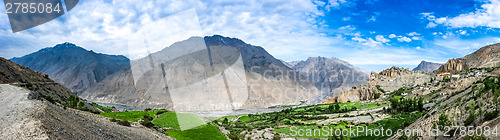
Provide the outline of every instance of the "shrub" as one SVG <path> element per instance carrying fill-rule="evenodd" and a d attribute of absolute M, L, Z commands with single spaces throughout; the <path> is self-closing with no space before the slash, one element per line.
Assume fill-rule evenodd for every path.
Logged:
<path fill-rule="evenodd" d="M 84 101 L 81 101 L 81 99 L 78 103 L 78 107 L 83 107 L 85 105 Z"/>
<path fill-rule="evenodd" d="M 131 126 L 131 124 L 127 121 L 123 120 L 119 120 L 116 122 L 120 125 L 125 126 Z"/>
<path fill-rule="evenodd" d="M 476 118 L 476 117 L 474 112 L 471 112 L 464 122 L 464 125 L 467 126 L 473 123 Z"/>
<path fill-rule="evenodd" d="M 379 93 L 375 93 L 374 98 L 375 99 L 376 99 L 380 98 L 380 94 Z"/>
<path fill-rule="evenodd" d="M 154 124 L 149 120 L 144 120 L 139 123 L 144 126 L 149 128 L 154 127 Z"/>
<path fill-rule="evenodd" d="M 153 119 L 154 118 L 148 115 L 143 115 L 143 120 L 148 121 L 152 121 Z"/>
<path fill-rule="evenodd" d="M 42 95 L 43 98 L 52 103 L 55 104 L 56 101 L 50 96 L 46 96 Z"/>
<path fill-rule="evenodd" d="M 145 112 L 151 111 L 153 109 L 149 108 L 144 109 Z"/>
<path fill-rule="evenodd" d="M 484 116 L 484 120 L 488 121 L 493 119 L 497 117 L 499 112 L 500 111 L 495 110 L 495 111 L 485 113 Z"/>
<path fill-rule="evenodd" d="M 445 125 L 446 126 L 450 126 L 451 124 L 451 123 L 448 119 L 448 117 L 444 112 L 439 116 L 438 121 L 437 123 L 440 130 L 444 130 Z"/>
<path fill-rule="evenodd" d="M 384 91 L 380 86 L 381 85 L 376 85 L 376 87 L 380 92 L 385 93 L 385 89 Z"/>
<path fill-rule="evenodd" d="M 79 103 L 79 101 L 78 97 L 74 96 L 75 95 L 70 95 L 70 96 L 67 100 L 66 102 L 68 106 L 72 108 L 76 108 L 78 103 Z"/>
<path fill-rule="evenodd" d="M 117 122 L 118 120 L 114 118 L 111 118 L 110 121 L 113 122 Z"/>
<path fill-rule="evenodd" d="M 275 140 L 280 140 L 281 138 L 279 134 L 277 133 L 275 133 L 272 139 Z"/>
<path fill-rule="evenodd" d="M 161 110 L 157 111 L 156 115 L 158 115 L 168 112 L 167 110 Z"/>

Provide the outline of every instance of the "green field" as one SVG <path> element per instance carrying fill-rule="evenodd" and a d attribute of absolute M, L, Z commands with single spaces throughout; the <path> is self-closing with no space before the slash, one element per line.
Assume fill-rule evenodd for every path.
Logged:
<path fill-rule="evenodd" d="M 176 129 L 181 129 L 179 125 L 180 124 L 185 128 L 190 128 L 206 124 L 206 120 L 202 118 L 193 114 L 181 113 L 172 112 L 168 112 L 160 115 L 152 121 L 152 123 L 158 126 L 163 127 L 170 127 Z M 182 118 L 183 119 L 178 119 L 178 118 Z"/>
<path fill-rule="evenodd" d="M 407 126 L 415 121 L 419 118 L 425 113 L 421 112 L 413 114 L 399 114 L 387 119 L 377 121 L 377 124 L 363 124 L 355 125 L 350 128 L 345 127 L 351 123 L 345 122 L 340 122 L 336 125 L 324 125 L 329 128 L 338 129 L 348 129 L 348 132 L 353 131 L 357 131 L 357 126 L 361 126 L 364 128 L 373 129 L 371 130 L 384 128 L 385 130 L 390 129 L 394 132 Z M 314 136 L 307 136 L 305 135 L 301 136 L 295 135 L 297 136 L 292 136 L 289 134 L 293 134 L 290 127 L 285 128 L 275 129 L 274 128 L 274 132 L 286 134 L 292 137 L 297 138 L 327 138 L 330 136 L 325 136 L 322 134 L 329 134 L 322 131 Z M 369 139 L 380 139 L 380 140 L 389 138 L 386 136 L 370 136 L 360 135 L 356 137 L 351 137 L 350 139 L 362 140 Z M 293 129 L 296 131 L 300 129 L 304 130 L 309 129 L 313 130 L 315 129 L 319 129 L 321 130 L 323 126 L 311 125 L 303 126 L 297 126 L 296 125 L 297 129 Z M 359 134 L 365 134 L 364 132 Z"/>
<path fill-rule="evenodd" d="M 166 133 L 167 135 L 177 139 L 180 140 L 199 140 L 203 139 L 218 140 L 226 140 L 226 138 L 219 130 L 217 126 L 211 124 L 207 124 L 207 125 L 198 126 L 198 127 L 192 129 L 181 131 L 177 129 L 172 130 L 168 130 Z"/>
<path fill-rule="evenodd" d="M 152 110 L 150 111 L 132 111 L 122 112 L 102 113 L 99 115 L 111 118 L 136 122 L 141 119 L 144 115 L 148 115 L 154 118 L 152 122 L 155 126 L 166 128 L 174 128 L 165 132 L 167 135 L 179 140 L 186 140 L 207 139 L 222 140 L 226 139 L 225 135 L 220 132 L 217 126 L 213 124 L 207 124 L 206 120 L 203 118 L 193 114 L 183 113 L 178 113 L 170 111 L 161 114 L 156 117 L 156 113 L 161 110 Z M 177 119 L 181 117 L 183 119 Z M 180 130 L 183 129 L 188 129 L 186 130 Z M 181 124 L 181 128 L 179 124 Z"/>

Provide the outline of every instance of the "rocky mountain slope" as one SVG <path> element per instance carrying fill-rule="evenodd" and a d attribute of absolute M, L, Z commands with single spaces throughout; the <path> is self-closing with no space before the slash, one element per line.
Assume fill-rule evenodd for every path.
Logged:
<path fill-rule="evenodd" d="M 285 61 L 281 60 L 283 64 L 284 64 L 288 67 L 293 69 L 293 67 L 298 63 L 302 61 Z"/>
<path fill-rule="evenodd" d="M 68 99 L 70 95 L 74 95 L 70 90 L 48 78 L 48 76 L 39 72 L 34 71 L 26 67 L 22 66 L 0 57 L 0 84 L 11 84 L 19 86 L 28 88 L 46 97 L 50 97 L 52 99 L 56 102 L 63 103 Z"/>
<path fill-rule="evenodd" d="M 492 44 L 494 45 L 489 45 L 481 48 L 475 52 L 461 58 L 455 59 L 451 59 L 449 60 L 436 71 L 438 72 L 446 72 L 457 73 L 463 70 L 466 70 L 472 68 L 477 68 L 496 67 L 500 66 L 500 44 Z"/>
<path fill-rule="evenodd" d="M 0 124 L 0 137 L 3 139 L 170 139 L 169 137 L 150 129 L 147 129 L 137 124 L 131 127 L 122 126 L 112 122 L 100 116 L 70 108 L 62 107 L 62 104 L 66 103 L 67 97 L 73 95 L 69 90 L 47 78 L 47 76 L 19 65 L 0 57 L 0 120 L 2 120 Z M 91 110 L 97 109 L 87 104 L 84 106 Z"/>
<path fill-rule="evenodd" d="M 412 87 L 430 81 L 431 77 L 433 77 L 433 73 L 417 71 L 411 71 L 407 68 L 392 67 L 389 69 L 384 70 L 379 73 L 372 72 L 367 82 L 365 82 L 359 86 L 346 91 L 340 93 L 337 97 L 333 97 L 322 103 L 325 104 L 339 102 L 343 103 L 348 102 L 353 102 L 358 101 L 369 100 L 374 99 L 375 94 L 380 94 L 378 95 L 382 96 L 386 93 L 381 92 L 377 86 L 377 85 L 386 92 L 391 92 L 398 89 L 402 87 Z"/>
<path fill-rule="evenodd" d="M 130 65 L 129 59 L 123 56 L 108 55 L 96 53 L 92 51 L 88 51 L 74 44 L 68 43 L 62 43 L 53 47 L 45 48 L 31 54 L 18 58 L 13 58 L 11 61 L 34 70 L 48 75 L 52 79 L 70 89 L 74 92 L 77 93 L 88 87 L 92 86 L 101 81 L 106 77 Z"/>
<path fill-rule="evenodd" d="M 337 58 L 311 57 L 304 61 L 299 61 L 291 68 L 306 76 L 308 81 L 312 83 L 323 93 L 324 97 L 318 98 L 323 100 L 328 98 L 337 96 L 341 92 L 350 89 L 354 86 L 358 86 L 363 82 L 367 81 L 369 74 L 363 70 L 359 68 L 355 67 L 347 62 Z"/>
<path fill-rule="evenodd" d="M 416 70 L 420 71 L 431 72 L 439 68 L 439 67 L 444 64 L 442 64 L 430 62 L 422 61 L 418 66 L 413 69 L 413 71 L 418 71 Z"/>
<path fill-rule="evenodd" d="M 231 102 L 237 103 L 239 108 L 265 108 L 270 106 L 288 104 L 298 104 L 302 101 L 306 101 L 319 93 L 315 86 L 306 80 L 301 80 L 306 78 L 291 69 L 265 51 L 262 47 L 254 46 L 237 39 L 215 35 L 204 37 L 194 37 L 174 44 L 162 50 L 137 61 L 131 68 L 123 70 L 112 75 L 105 79 L 96 86 L 87 89 L 80 96 L 86 99 L 99 102 L 125 104 L 138 107 L 173 108 L 173 100 L 188 101 L 195 101 L 191 105 L 200 108 L 225 102 L 228 94 Z M 196 94 L 198 90 L 206 90 L 206 95 Z"/>

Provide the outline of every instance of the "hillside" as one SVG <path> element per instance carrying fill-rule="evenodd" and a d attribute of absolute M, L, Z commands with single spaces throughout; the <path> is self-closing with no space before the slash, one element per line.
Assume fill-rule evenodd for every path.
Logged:
<path fill-rule="evenodd" d="M 19 58 L 12 58 L 11 61 L 34 70 L 48 75 L 52 79 L 68 88 L 72 91 L 78 94 L 84 89 L 92 86 L 101 81 L 106 77 L 130 65 L 129 59 L 123 56 L 108 55 L 96 53 L 92 51 L 85 50 L 85 49 L 70 43 L 64 43 L 53 46 L 53 47 L 45 48 L 38 51 Z"/>
<path fill-rule="evenodd" d="M 476 51 L 475 52 L 461 58 L 455 59 L 451 59 L 449 60 L 436 71 L 438 72 L 444 72 L 457 73 L 463 70 L 467 70 L 471 68 L 481 68 L 496 67 L 500 66 L 500 44 L 495 44 L 491 45 L 485 46 Z"/>
<path fill-rule="evenodd" d="M 0 119 L 3 121 L 0 124 L 0 137 L 3 139 L 171 139 L 168 137 L 155 131 L 136 125 L 129 127 L 119 125 L 97 115 L 79 110 L 86 110 L 92 112 L 99 110 L 82 101 L 78 105 L 78 110 L 72 108 L 70 97 L 75 95 L 64 87 L 47 78 L 47 76 L 19 65 L 0 57 L 0 71 L 2 74 L 0 77 L 1 81 L 0 88 Z"/>
<path fill-rule="evenodd" d="M 255 114 L 244 114 L 219 118 L 217 122 L 224 127 L 231 137 L 243 139 L 272 139 L 276 138 L 297 139 L 350 139 L 354 140 L 377 139 L 467 139 L 499 139 L 497 128 L 500 126 L 499 108 L 500 94 L 500 67 L 493 65 L 471 65 L 470 69 L 465 69 L 452 76 L 446 76 L 438 73 L 417 71 L 410 71 L 409 69 L 394 67 L 385 70 L 379 73 L 372 73 L 368 81 L 359 86 L 347 91 L 340 93 L 338 97 L 330 99 L 322 104 L 309 106 L 291 107 L 275 112 Z M 324 128 L 334 131 L 336 136 L 331 137 L 332 133 L 324 132 Z M 483 53 L 484 56 L 494 56 L 493 51 L 488 53 Z M 386 133 L 384 135 L 377 135 L 376 130 Z M 469 64 L 477 63 L 470 60 Z M 343 133 L 336 133 L 339 129 Z M 403 133 L 397 132 L 400 128 Z M 478 51 L 484 51 L 483 47 Z M 494 62 L 489 60 L 479 60 L 485 61 Z M 317 130 L 323 132 L 318 134 Z"/>
<path fill-rule="evenodd" d="M 438 69 L 442 64 L 430 62 L 422 61 L 418 66 L 413 69 L 413 71 L 418 71 L 416 70 L 420 71 L 431 72 Z"/>
<path fill-rule="evenodd" d="M 318 91 L 314 85 L 308 81 L 300 74 L 294 71 L 272 56 L 261 47 L 250 45 L 238 39 L 216 35 L 204 37 L 192 37 L 188 39 L 174 44 L 137 61 L 130 69 L 125 69 L 108 77 L 97 85 L 86 89 L 80 96 L 86 99 L 97 102 L 123 104 L 140 107 L 163 108 L 172 108 L 173 100 L 189 102 L 191 106 L 196 106 L 201 109 L 207 107 L 222 110 L 229 109 L 227 104 L 239 108 L 265 108 L 276 105 L 299 104 L 317 95 Z M 226 100 L 228 96 L 233 98 Z M 210 107 L 206 104 L 215 105 Z"/>
<path fill-rule="evenodd" d="M 352 87 L 352 89 L 342 92 L 336 97 L 333 97 L 322 103 L 325 104 L 339 102 L 341 103 L 368 100 L 374 99 L 376 95 L 378 96 L 382 96 L 387 93 L 397 90 L 402 87 L 411 87 L 423 84 L 425 82 L 430 81 L 433 74 L 428 72 L 414 71 L 410 71 L 407 67 L 407 69 L 396 67 L 391 67 L 391 68 L 384 70 L 379 73 L 372 72 L 370 76 L 368 81 L 363 83 L 357 87 Z"/>

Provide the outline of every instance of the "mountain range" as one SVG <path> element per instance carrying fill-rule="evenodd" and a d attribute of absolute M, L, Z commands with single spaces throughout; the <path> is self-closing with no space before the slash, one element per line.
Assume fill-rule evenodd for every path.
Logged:
<path fill-rule="evenodd" d="M 86 50 L 83 48 L 67 42 L 65 43 L 59 44 L 52 47 L 45 48 L 38 51 L 19 58 L 12 58 L 11 61 L 27 67 L 31 69 L 48 75 L 50 78 L 67 87 L 77 94 L 83 90 L 100 82 L 109 75 L 130 66 L 130 60 L 124 56 L 118 55 L 108 55 Z"/>
<path fill-rule="evenodd" d="M 219 36 L 215 35 L 202 38 L 200 37 L 194 37 L 174 44 L 160 51 L 138 60 L 130 69 L 125 69 L 108 77 L 96 86 L 88 88 L 80 96 L 89 100 L 108 103 L 115 103 L 143 107 L 151 107 L 172 108 L 172 98 L 174 90 L 185 90 L 177 92 L 189 93 L 188 91 L 199 89 L 218 89 L 219 84 L 215 85 L 210 84 L 218 82 L 217 79 L 211 77 L 219 75 L 225 77 L 220 73 L 211 73 L 211 69 L 207 67 L 210 62 L 206 61 L 211 57 L 205 55 L 211 53 L 215 55 L 218 51 L 227 51 L 219 54 L 236 54 L 236 56 L 222 56 L 225 57 L 237 57 L 226 59 L 214 60 L 215 67 L 218 68 L 217 64 L 226 60 L 239 60 L 243 67 L 236 76 L 229 80 L 240 87 L 231 88 L 234 92 L 230 92 L 234 96 L 240 96 L 239 91 L 249 94 L 245 95 L 244 108 L 260 108 L 277 105 L 286 104 L 297 104 L 314 96 L 317 94 L 317 90 L 312 84 L 305 81 L 299 81 L 301 75 L 287 67 L 280 61 L 269 54 L 261 47 L 249 45 L 238 39 Z M 189 95 L 189 100 L 197 101 L 193 104 L 210 101 L 205 99 L 210 97 L 199 95 Z M 175 85 L 186 85 L 190 83 L 196 83 L 201 81 L 201 87 L 184 89 Z M 176 80 L 170 80 L 164 81 L 161 75 L 170 74 L 168 71 L 178 73 L 171 75 L 179 78 Z M 288 92 L 277 92 L 270 94 L 272 89 L 276 89 Z M 211 79 L 216 81 L 208 82 L 204 82 L 200 79 Z M 195 48 L 196 46 L 205 46 L 211 49 Z M 214 96 L 222 92 L 210 92 Z M 198 49 L 202 49 L 198 51 L 190 51 Z M 311 92 L 305 90 L 311 88 Z M 274 98 L 273 96 L 280 97 L 285 98 Z"/>
<path fill-rule="evenodd" d="M 347 62 L 335 57 L 330 58 L 320 57 L 311 57 L 304 61 L 294 61 L 287 64 L 292 67 L 291 68 L 296 71 L 307 77 L 308 81 L 314 84 L 316 88 L 320 90 L 322 94 L 314 99 L 313 103 L 318 103 L 323 102 L 326 98 L 335 97 L 341 92 L 349 89 L 354 86 L 358 86 L 362 83 L 368 80 L 369 73 L 365 70 L 355 67 Z"/>

